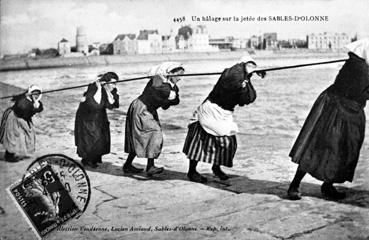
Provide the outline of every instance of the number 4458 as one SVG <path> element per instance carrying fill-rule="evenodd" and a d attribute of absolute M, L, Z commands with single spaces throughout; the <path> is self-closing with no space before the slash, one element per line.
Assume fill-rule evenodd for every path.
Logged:
<path fill-rule="evenodd" d="M 185 16 L 181 16 L 183 17 L 178 17 L 173 19 L 174 23 L 175 22 L 181 23 L 185 21 Z"/>

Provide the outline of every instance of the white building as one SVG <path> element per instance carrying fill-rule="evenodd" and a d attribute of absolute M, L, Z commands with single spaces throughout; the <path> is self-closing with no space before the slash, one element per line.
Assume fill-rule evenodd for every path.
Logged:
<path fill-rule="evenodd" d="M 119 34 L 115 39 L 113 42 L 113 54 L 117 55 L 125 55 L 136 54 L 137 52 L 137 46 L 136 35 L 134 34 Z"/>
<path fill-rule="evenodd" d="M 176 51 L 176 37 L 172 30 L 170 34 L 171 35 L 162 36 L 162 51 L 163 53 L 167 53 Z"/>
<path fill-rule="evenodd" d="M 158 30 L 140 30 L 139 36 L 137 38 L 137 53 L 140 54 L 149 54 L 162 53 L 162 36 L 158 34 Z"/>
<path fill-rule="evenodd" d="M 307 36 L 308 44 L 308 48 L 311 49 L 341 49 L 351 42 L 351 40 L 347 34 L 343 33 L 333 33 L 325 32 L 323 33 L 314 33 L 310 34 Z"/>
<path fill-rule="evenodd" d="M 244 49 L 248 48 L 249 39 L 245 38 L 235 38 L 234 40 L 233 38 L 232 44 L 232 48 L 237 49 Z"/>
<path fill-rule="evenodd" d="M 58 52 L 60 56 L 63 56 L 70 55 L 71 51 L 71 47 L 70 42 L 63 38 L 58 44 Z"/>
<path fill-rule="evenodd" d="M 83 53 L 84 55 L 88 55 L 89 51 L 87 50 L 89 50 L 87 38 L 86 29 L 82 26 L 81 26 L 77 28 L 76 40 L 76 44 L 77 52 Z"/>
<path fill-rule="evenodd" d="M 261 44 L 260 39 L 258 36 L 254 35 L 250 38 L 249 47 L 255 49 L 259 48 Z"/>
<path fill-rule="evenodd" d="M 195 27 L 194 26 L 192 34 L 189 39 L 189 50 L 196 52 L 200 52 L 211 51 L 213 48 L 210 46 L 209 41 L 209 35 L 205 26 L 203 25 L 199 25 Z"/>

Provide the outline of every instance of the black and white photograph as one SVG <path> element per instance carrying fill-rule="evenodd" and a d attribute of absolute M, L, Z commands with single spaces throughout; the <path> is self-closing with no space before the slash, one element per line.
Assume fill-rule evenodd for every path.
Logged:
<path fill-rule="evenodd" d="M 0 239 L 129 239 L 260 239 L 264 240 L 369 239 L 369 140 L 366 115 L 366 103 L 369 98 L 369 1 L 326 0 L 83 0 L 0 0 Z M 42 204 L 32 204 L 32 191 L 39 193 L 40 202 L 47 202 L 49 213 Z M 49 186 L 50 177 L 57 180 L 59 192 Z M 68 211 L 64 209 L 62 202 L 68 202 Z M 22 208 L 29 200 L 32 207 Z"/>

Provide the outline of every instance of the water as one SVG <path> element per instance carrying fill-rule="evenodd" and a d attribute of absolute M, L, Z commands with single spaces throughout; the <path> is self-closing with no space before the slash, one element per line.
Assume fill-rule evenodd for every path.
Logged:
<path fill-rule="evenodd" d="M 253 82 L 258 96 L 256 102 L 249 106 L 236 109 L 235 117 L 240 126 L 241 133 L 255 134 L 259 135 L 272 134 L 294 136 L 302 124 L 312 104 L 321 91 L 330 85 L 342 64 L 333 64 L 269 72 L 265 80 L 255 76 Z M 4 72 L 0 73 L 1 81 L 23 88 L 31 84 L 36 84 L 47 90 L 89 83 L 95 79 L 97 74 L 103 71 L 114 71 L 123 79 L 146 75 L 153 63 L 144 63 L 142 64 L 134 64 L 73 68 L 62 68 Z M 183 125 L 197 105 L 201 103 L 210 91 L 217 80 L 219 76 L 204 76 L 202 77 L 186 77 L 179 83 L 181 94 L 181 103 L 178 113 L 178 121 Z M 235 61 L 213 60 L 215 61 L 198 61 L 184 62 L 186 73 L 209 72 L 219 72 L 223 69 L 233 65 Z M 130 102 L 139 95 L 146 84 L 146 80 L 134 81 L 136 82 L 121 83 L 119 87 L 123 102 L 121 109 L 125 111 Z M 324 61 L 328 59 L 318 59 L 288 58 L 284 59 L 260 60 L 258 63 L 260 68 L 291 65 L 319 61 Z M 83 92 L 82 88 L 65 92 L 52 93 L 52 95 L 75 96 L 79 95 Z"/>
<path fill-rule="evenodd" d="M 285 180 L 291 177 L 297 166 L 290 162 L 288 155 L 289 151 L 303 124 L 305 119 L 318 95 L 331 84 L 343 63 L 331 64 L 269 72 L 264 80 L 253 76 L 253 83 L 257 93 L 257 99 L 254 103 L 245 107 L 237 107 L 235 111 L 235 119 L 239 126 L 238 141 L 239 145 L 235 160 L 235 168 L 254 178 Z M 26 89 L 29 84 L 36 84 L 47 90 L 89 83 L 95 79 L 97 73 L 104 71 L 114 71 L 123 79 L 142 76 L 148 72 L 153 63 L 134 64 L 73 68 L 65 68 L 4 72 L 0 73 L 1 81 Z M 165 147 L 171 144 L 179 153 L 186 134 L 188 121 L 196 107 L 204 100 L 216 82 L 219 76 L 203 76 L 201 77 L 184 77 L 179 83 L 181 102 L 179 106 L 173 107 L 166 111 L 159 111 L 159 115 L 163 124 L 167 140 Z M 61 137 L 65 131 L 69 134 L 69 141 L 61 143 L 55 142 L 49 144 L 64 144 L 65 148 L 75 148 L 72 140 L 75 112 L 84 89 L 74 89 L 69 91 L 53 93 L 43 99 L 46 108 L 40 119 L 40 128 L 38 133 L 46 136 Z M 113 141 L 112 152 L 116 146 L 122 153 L 125 115 L 129 105 L 143 90 L 146 80 L 118 84 L 121 106 L 118 110 L 109 113 L 111 124 Z M 211 61 L 196 61 L 184 62 L 186 73 L 213 72 L 218 72 L 235 64 L 236 60 L 215 60 Z M 258 66 L 262 68 L 291 65 L 321 61 L 332 60 L 319 58 L 297 58 L 265 59 L 258 61 Z M 368 164 L 366 160 L 368 156 L 368 145 L 365 139 L 358 168 L 358 173 L 355 180 L 357 184 L 368 183 Z"/>

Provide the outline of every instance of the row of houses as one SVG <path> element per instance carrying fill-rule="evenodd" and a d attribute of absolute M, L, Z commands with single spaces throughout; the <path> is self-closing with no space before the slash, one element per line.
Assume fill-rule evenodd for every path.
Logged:
<path fill-rule="evenodd" d="M 351 42 L 351 38 L 345 33 L 340 33 L 324 32 L 322 33 L 314 33 L 310 34 L 307 36 L 308 48 L 311 49 L 340 49 L 344 48 L 347 44 Z"/>
<path fill-rule="evenodd" d="M 154 54 L 176 52 L 202 52 L 223 51 L 245 49 L 265 49 L 267 50 L 285 48 L 333 49 L 341 49 L 352 40 L 344 33 L 317 33 L 309 34 L 305 40 L 296 39 L 282 40 L 278 40 L 276 32 L 265 33 L 258 35 L 254 35 L 249 38 L 236 38 L 231 36 L 220 38 L 210 38 L 208 31 L 204 25 L 198 25 L 194 27 L 188 26 L 184 26 L 178 29 L 178 32 L 171 31 L 169 35 L 161 35 L 158 30 L 141 30 L 137 35 L 134 33 L 123 33 L 116 36 L 111 43 L 100 44 L 100 43 L 87 44 L 87 36 L 83 27 L 78 27 L 76 37 L 76 46 L 73 48 L 68 40 L 62 39 L 58 44 L 58 49 L 59 55 L 65 56 L 97 55 L 102 54 L 126 55 L 143 54 Z"/>
<path fill-rule="evenodd" d="M 169 35 L 163 35 L 159 34 L 158 30 L 140 30 L 139 34 L 130 33 L 118 34 L 111 43 L 99 44 L 101 43 L 95 43 L 91 45 L 87 45 L 87 37 L 84 28 L 80 27 L 77 28 L 76 41 L 76 45 L 74 48 L 69 41 L 63 38 L 58 44 L 58 49 L 59 55 L 64 57 L 86 55 L 113 54 L 118 55 L 151 54 L 177 52 L 183 51 L 204 52 L 217 51 L 218 47 L 214 47 L 209 44 L 209 35 L 205 26 L 200 25 L 193 28 L 186 26 L 179 29 L 177 34 L 172 31 Z"/>
<path fill-rule="evenodd" d="M 193 28 L 193 29 L 187 26 L 180 29 L 176 35 L 173 31 L 168 35 L 160 35 L 158 30 L 141 30 L 137 37 L 135 34 L 119 34 L 112 43 L 113 47 L 113 54 L 117 55 L 122 54 L 126 55 L 133 54 L 148 54 L 163 53 L 187 51 L 202 52 L 217 51 L 218 49 L 212 47 L 209 43 L 209 36 L 204 25 L 200 25 Z"/>

